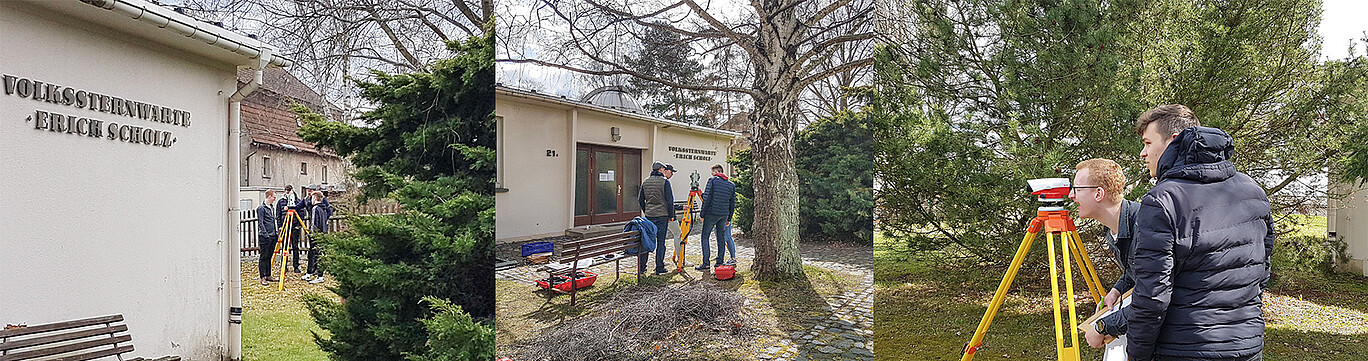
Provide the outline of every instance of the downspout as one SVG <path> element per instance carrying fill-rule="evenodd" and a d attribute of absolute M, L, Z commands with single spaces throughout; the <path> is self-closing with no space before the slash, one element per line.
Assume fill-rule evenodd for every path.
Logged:
<path fill-rule="evenodd" d="M 262 51 L 255 64 L 249 65 L 255 70 L 253 80 L 240 88 L 229 97 L 228 152 L 228 178 L 226 182 L 225 197 L 228 203 L 227 249 L 226 250 L 229 306 L 228 353 L 227 361 L 241 361 L 242 349 L 242 319 L 241 276 L 240 272 L 241 262 L 241 241 L 236 231 L 240 224 L 240 210 L 237 200 L 239 196 L 239 183 L 241 176 L 241 101 L 260 87 L 262 83 L 264 70 L 270 63 L 273 51 L 271 47 L 261 46 Z"/>

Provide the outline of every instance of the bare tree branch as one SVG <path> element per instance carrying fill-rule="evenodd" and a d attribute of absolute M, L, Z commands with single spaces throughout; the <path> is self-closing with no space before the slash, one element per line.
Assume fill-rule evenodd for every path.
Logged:
<path fill-rule="evenodd" d="M 799 81 L 796 86 L 800 88 L 803 88 L 817 81 L 833 75 L 839 73 L 862 67 L 867 67 L 873 64 L 873 58 L 871 57 L 861 59 L 845 63 L 822 72 L 811 75 Z"/>
<path fill-rule="evenodd" d="M 534 59 L 501 59 L 497 62 L 512 63 L 521 63 L 532 64 L 562 69 L 584 74 L 605 76 L 616 75 L 628 75 L 678 88 L 684 89 L 704 91 L 717 91 L 743 93 L 748 94 L 755 95 L 753 90 L 745 88 L 689 84 L 684 84 L 675 82 L 654 76 L 620 68 L 613 70 L 593 70 Z"/>

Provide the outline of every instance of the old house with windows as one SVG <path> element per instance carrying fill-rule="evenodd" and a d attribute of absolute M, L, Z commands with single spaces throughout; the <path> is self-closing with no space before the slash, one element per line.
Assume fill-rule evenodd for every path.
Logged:
<path fill-rule="evenodd" d="M 244 209 L 253 207 L 263 201 L 265 191 L 269 189 L 283 190 L 285 185 L 292 185 L 297 193 L 302 185 L 318 185 L 324 189 L 341 192 L 349 189 L 350 180 L 346 177 L 352 168 L 347 160 L 328 150 L 320 148 L 302 139 L 296 132 L 303 124 L 299 116 L 290 110 L 291 103 L 299 103 L 334 120 L 344 117 L 340 110 L 326 101 L 322 96 L 283 69 L 268 69 L 263 76 L 263 83 L 259 90 L 242 101 L 242 146 L 240 202 Z M 251 73 L 239 72 L 238 83 L 249 81 Z"/>

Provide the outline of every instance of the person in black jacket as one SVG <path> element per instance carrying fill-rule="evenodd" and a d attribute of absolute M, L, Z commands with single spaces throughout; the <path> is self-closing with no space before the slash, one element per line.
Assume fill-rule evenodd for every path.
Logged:
<path fill-rule="evenodd" d="M 299 198 L 292 190 L 292 185 L 287 184 L 284 189 L 284 193 L 276 203 L 277 215 L 279 219 L 281 229 L 288 227 L 290 228 L 290 237 L 287 241 L 290 247 L 293 269 L 295 273 L 300 273 L 300 257 L 301 253 L 300 244 L 303 223 L 293 218 L 287 217 L 288 210 L 295 210 L 303 218 L 309 204 Z"/>
<path fill-rule="evenodd" d="M 1163 105 L 1146 112 L 1137 119 L 1136 129 L 1145 144 L 1141 154 L 1151 174 L 1159 181 L 1142 199 L 1137 218 L 1131 265 L 1135 281 L 1131 311 L 1128 317 L 1127 350 L 1132 361 L 1165 360 L 1261 360 L 1264 329 L 1261 296 L 1270 274 L 1269 261 L 1275 238 L 1269 202 L 1263 189 L 1250 177 L 1237 171 L 1229 159 L 1233 152 L 1233 137 L 1216 128 L 1201 127 L 1192 111 L 1183 105 Z"/>
<path fill-rule="evenodd" d="M 262 285 L 267 285 L 278 280 L 271 277 L 272 259 L 276 244 L 278 234 L 279 216 L 274 205 L 276 201 L 276 195 L 274 190 L 267 190 L 265 194 L 266 198 L 264 203 L 257 207 L 256 211 L 258 224 L 257 231 L 259 250 L 259 278 Z"/>
<path fill-rule="evenodd" d="M 1141 204 L 1123 198 L 1126 181 L 1124 171 L 1116 162 L 1106 159 L 1096 158 L 1083 161 L 1077 165 L 1074 184 L 1071 188 L 1070 197 L 1077 205 L 1078 218 L 1093 219 L 1102 223 L 1105 241 L 1123 272 L 1105 297 L 1103 305 L 1109 309 L 1115 307 L 1125 292 L 1131 290 L 1134 284 L 1133 277 L 1129 264 L 1131 257 L 1134 220 Z M 1097 321 L 1097 327 L 1088 329 L 1084 337 L 1092 348 L 1100 348 L 1105 345 L 1103 335 L 1117 337 L 1118 346 L 1126 343 L 1124 336 L 1127 327 L 1125 316 L 1128 312 L 1128 306 Z"/>
<path fill-rule="evenodd" d="M 324 283 L 323 271 L 318 264 L 321 247 L 317 242 L 317 235 L 329 233 L 328 220 L 335 211 L 322 191 L 311 190 L 307 199 L 309 204 L 307 208 L 308 212 L 310 241 L 307 256 L 307 273 L 301 278 L 311 284 Z"/>

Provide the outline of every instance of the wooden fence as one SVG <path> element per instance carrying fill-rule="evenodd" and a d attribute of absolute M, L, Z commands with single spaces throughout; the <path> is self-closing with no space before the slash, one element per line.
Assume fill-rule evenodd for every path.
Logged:
<path fill-rule="evenodd" d="M 238 236 L 240 240 L 242 258 L 258 257 L 261 248 L 257 237 L 258 225 L 258 219 L 255 209 L 240 211 L 240 223 L 238 229 Z M 349 215 L 391 214 L 396 213 L 401 209 L 397 205 L 363 206 L 358 207 L 342 206 L 337 206 L 335 214 L 328 221 L 329 232 L 343 231 L 347 226 L 346 221 Z M 306 250 L 313 246 L 309 240 L 302 236 L 300 250 Z M 299 214 L 306 224 L 310 222 L 308 212 L 304 212 Z M 288 249 L 288 244 L 284 246 Z"/>

